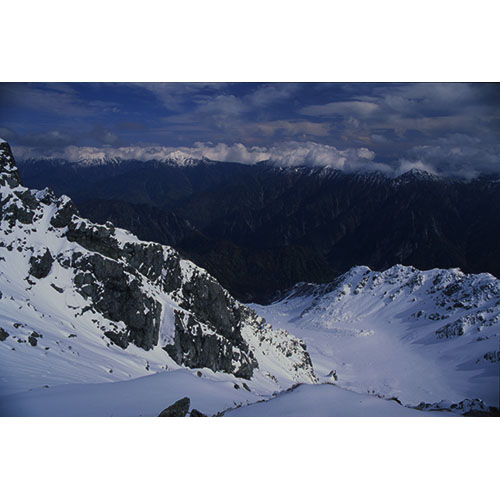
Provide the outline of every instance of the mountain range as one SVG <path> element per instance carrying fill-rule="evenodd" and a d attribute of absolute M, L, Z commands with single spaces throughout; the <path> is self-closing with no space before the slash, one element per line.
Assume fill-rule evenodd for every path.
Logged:
<path fill-rule="evenodd" d="M 49 185 L 58 195 L 67 194 L 73 198 L 82 215 L 100 223 L 108 221 L 131 231 L 140 238 L 174 246 L 182 255 L 209 271 L 239 300 L 265 303 L 274 298 L 276 291 L 284 291 L 299 281 L 326 283 L 357 265 L 366 265 L 375 270 L 382 271 L 396 264 L 411 265 L 423 270 L 435 268 L 458 268 L 467 273 L 487 272 L 500 276 L 500 198 L 500 180 L 491 176 L 468 180 L 439 177 L 413 169 L 394 179 L 379 173 L 346 173 L 330 167 L 285 168 L 263 163 L 253 165 L 173 158 L 168 161 L 146 161 L 121 160 L 71 163 L 64 160 L 27 160 L 19 164 L 26 186 L 42 189 Z"/>

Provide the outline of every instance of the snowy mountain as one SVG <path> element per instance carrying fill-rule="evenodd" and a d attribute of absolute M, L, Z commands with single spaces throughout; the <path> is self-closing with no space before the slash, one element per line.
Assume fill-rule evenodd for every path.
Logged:
<path fill-rule="evenodd" d="M 128 384 L 149 374 L 157 374 L 154 379 L 126 386 L 146 393 L 145 414 L 158 414 L 169 400 L 168 393 L 180 390 L 214 394 L 199 401 L 199 410 L 213 412 L 266 397 L 295 383 L 316 381 L 308 354 L 303 343 L 284 331 L 274 330 L 249 308 L 239 303 L 204 270 L 181 258 L 172 248 L 139 240 L 133 235 L 110 224 L 98 225 L 81 218 L 71 200 L 65 196 L 57 197 L 49 190 L 31 190 L 23 186 L 8 144 L 2 141 L 0 148 L 0 387 L 1 414 L 73 414 L 66 398 L 51 406 L 48 402 L 67 388 L 72 395 L 102 385 L 111 392 L 119 390 L 116 382 Z M 123 408 L 119 414 L 138 414 L 137 405 L 134 410 Z M 185 380 L 183 384 L 174 384 L 175 379 Z M 158 389 L 144 390 L 144 384 Z"/>
<path fill-rule="evenodd" d="M 479 398 L 489 405 L 498 407 L 500 383 L 500 281 L 489 274 L 467 275 L 457 269 L 420 271 L 412 267 L 397 265 L 383 272 L 375 272 L 364 266 L 357 266 L 328 285 L 301 284 L 294 287 L 278 301 L 268 306 L 254 305 L 256 311 L 277 328 L 284 328 L 306 341 L 316 373 L 321 381 L 334 381 L 338 387 L 366 394 L 375 394 L 388 398 L 395 398 L 407 405 L 417 405 L 422 401 L 441 404 L 436 406 L 449 408 L 453 402 Z"/>

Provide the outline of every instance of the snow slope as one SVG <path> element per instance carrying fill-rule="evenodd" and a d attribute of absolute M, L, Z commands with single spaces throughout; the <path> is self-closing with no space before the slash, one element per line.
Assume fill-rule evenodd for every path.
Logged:
<path fill-rule="evenodd" d="M 337 386 L 362 393 L 396 397 L 404 403 L 415 405 L 422 401 L 437 402 L 444 399 L 453 402 L 477 398 L 482 399 L 490 406 L 499 406 L 500 281 L 489 274 L 466 275 L 456 269 L 420 271 L 413 268 L 397 265 L 383 272 L 374 272 L 364 266 L 356 267 L 329 285 L 298 285 L 279 301 L 267 306 L 251 305 L 276 328 L 285 328 L 305 341 L 317 375 L 322 381 L 333 381 L 336 376 Z"/>
<path fill-rule="evenodd" d="M 448 412 L 425 412 L 405 407 L 394 401 L 390 401 L 365 394 L 360 394 L 328 384 L 320 384 L 318 385 L 302 385 L 291 391 L 286 391 L 271 399 L 228 411 L 224 416 L 229 417 L 359 417 L 363 416 L 378 417 L 401 417 L 458 416 Z"/>
<path fill-rule="evenodd" d="M 47 388 L 39 388 L 6 396 L 0 399 L 0 414 L 4 416 L 81 416 L 85 417 L 108 416 L 158 416 L 161 411 L 182 398 L 189 397 L 191 401 L 191 409 L 196 409 L 206 415 L 211 416 L 232 407 L 249 404 L 270 396 L 264 385 L 264 392 L 259 395 L 259 382 L 253 381 L 246 382 L 252 391 L 245 390 L 240 380 L 229 374 L 215 373 L 207 369 L 200 370 L 201 377 L 197 375 L 196 371 L 180 368 L 169 372 L 164 371 L 130 380 L 102 383 L 76 384 L 65 384 Z"/>

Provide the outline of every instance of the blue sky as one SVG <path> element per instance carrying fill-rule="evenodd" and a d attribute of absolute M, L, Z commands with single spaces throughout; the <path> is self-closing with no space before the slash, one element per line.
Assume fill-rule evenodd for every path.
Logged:
<path fill-rule="evenodd" d="M 0 86 L 0 137 L 6 138 L 20 155 L 54 155 L 70 146 L 104 148 L 142 147 L 153 145 L 173 147 L 190 147 L 197 143 L 231 145 L 238 142 L 248 147 L 270 147 L 286 143 L 318 144 L 332 146 L 341 151 L 365 148 L 374 154 L 378 162 L 394 163 L 405 159 L 430 163 L 435 170 L 469 168 L 472 163 L 481 171 L 500 169 L 500 84 L 431 83 L 427 84 L 305 83 L 4 83 Z"/>

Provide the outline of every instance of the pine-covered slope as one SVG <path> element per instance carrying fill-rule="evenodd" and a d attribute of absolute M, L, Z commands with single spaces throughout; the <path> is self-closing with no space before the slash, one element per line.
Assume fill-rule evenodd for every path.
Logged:
<path fill-rule="evenodd" d="M 261 397 L 298 382 L 314 382 L 315 378 L 309 357 L 302 342 L 284 331 L 274 330 L 250 309 L 238 302 L 205 271 L 179 256 L 172 248 L 139 240 L 129 232 L 107 225 L 94 224 L 80 217 L 71 200 L 65 196 L 57 197 L 49 190 L 31 190 L 23 186 L 8 144 L 2 141 L 0 150 L 0 395 L 63 384 L 108 382 L 133 379 L 156 372 L 189 369 L 195 380 L 210 375 L 234 385 L 240 379 Z M 254 396 L 242 389 L 248 399 Z"/>
<path fill-rule="evenodd" d="M 467 275 L 457 269 L 420 271 L 412 267 L 397 265 L 383 272 L 375 272 L 364 266 L 357 266 L 328 285 L 301 284 L 293 288 L 278 301 L 268 306 L 256 306 L 256 310 L 275 327 L 285 328 L 306 341 L 319 380 L 333 380 L 341 387 L 363 393 L 378 394 L 387 397 L 396 397 L 405 404 L 431 403 L 446 400 L 457 403 L 465 399 L 482 399 L 489 405 L 499 407 L 500 375 L 500 281 L 489 274 Z"/>

